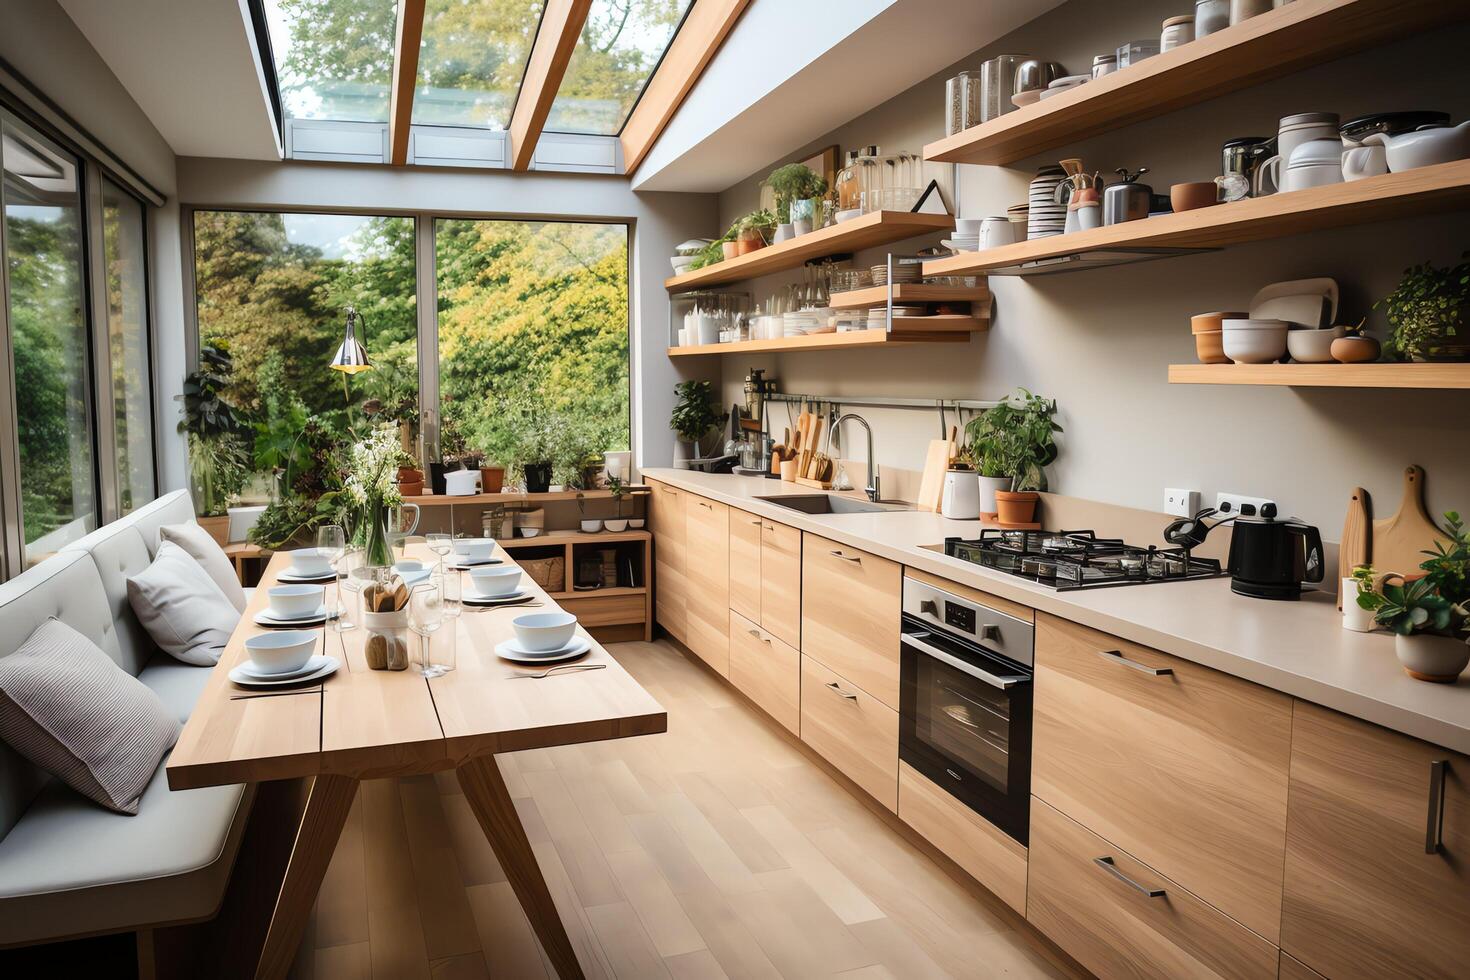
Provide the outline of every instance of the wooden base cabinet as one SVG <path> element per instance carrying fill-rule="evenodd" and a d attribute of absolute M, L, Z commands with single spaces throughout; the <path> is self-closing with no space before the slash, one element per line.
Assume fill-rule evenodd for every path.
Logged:
<path fill-rule="evenodd" d="M 1464 978 L 1470 970 L 1470 758 L 1305 702 L 1295 705 L 1282 932 L 1282 949 L 1309 967 L 1331 978 Z"/>
<path fill-rule="evenodd" d="M 759 624 L 761 620 L 761 542 L 764 519 L 732 507 L 729 511 L 729 605 L 731 610 L 751 623 Z"/>
<path fill-rule="evenodd" d="M 788 645 L 799 649 L 802 643 L 803 561 L 803 536 L 800 530 L 771 521 L 764 521 L 761 530 L 760 626 Z"/>
<path fill-rule="evenodd" d="M 1148 866 L 1041 801 L 1032 798 L 1026 919 L 1099 977 L 1208 978 L 1273 980 L 1277 977 L 1279 949 Z"/>
<path fill-rule="evenodd" d="M 898 713 L 810 657 L 802 656 L 800 737 L 820 755 L 890 810 L 897 813 L 898 795 Z"/>
<path fill-rule="evenodd" d="M 802 544 L 801 629 L 801 651 L 895 710 L 899 707 L 899 633 L 903 569 L 901 565 L 851 547 L 807 533 Z"/>
<path fill-rule="evenodd" d="M 732 610 L 729 619 L 729 679 L 733 685 L 794 735 L 799 735 L 801 671 L 800 653 Z"/>
<path fill-rule="evenodd" d="M 1286 695 L 1046 614 L 1037 614 L 1032 794 L 1274 943 L 1279 936 L 1293 702 Z"/>
<path fill-rule="evenodd" d="M 906 763 L 899 761 L 898 816 L 980 883 L 1022 915 L 1026 912 L 1027 849 Z"/>
<path fill-rule="evenodd" d="M 685 576 L 685 547 L 686 535 L 685 506 L 686 496 L 683 491 L 654 481 L 649 481 L 653 491 L 648 502 L 649 525 L 654 537 L 655 571 L 655 619 L 666 631 L 680 641 L 687 643 L 687 596 L 688 586 Z"/>
<path fill-rule="evenodd" d="M 694 495 L 685 495 L 686 536 L 684 549 L 686 594 L 685 598 L 687 646 L 721 675 L 729 676 L 729 509 L 726 505 Z"/>

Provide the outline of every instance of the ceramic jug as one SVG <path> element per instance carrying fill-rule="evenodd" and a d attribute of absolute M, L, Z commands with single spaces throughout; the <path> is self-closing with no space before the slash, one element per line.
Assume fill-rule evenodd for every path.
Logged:
<path fill-rule="evenodd" d="M 1389 172 L 1385 146 L 1376 144 L 1359 146 L 1346 149 L 1342 152 L 1341 163 L 1344 179 L 1348 181 L 1353 181 L 1370 177 L 1383 175 Z"/>
<path fill-rule="evenodd" d="M 1370 134 L 1363 139 L 1364 146 L 1377 145 L 1385 149 L 1388 170 L 1392 173 L 1464 159 L 1470 156 L 1470 120 L 1453 127 L 1428 127 L 1395 136 L 1379 133 Z"/>

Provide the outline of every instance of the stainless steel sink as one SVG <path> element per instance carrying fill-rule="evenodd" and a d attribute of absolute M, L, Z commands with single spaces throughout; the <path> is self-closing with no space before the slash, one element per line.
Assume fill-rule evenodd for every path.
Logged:
<path fill-rule="evenodd" d="M 862 499 L 823 493 L 811 494 L 795 494 L 759 497 L 757 499 L 811 515 L 832 514 L 875 513 L 914 510 L 914 505 L 903 501 L 883 500 L 872 502 Z"/>

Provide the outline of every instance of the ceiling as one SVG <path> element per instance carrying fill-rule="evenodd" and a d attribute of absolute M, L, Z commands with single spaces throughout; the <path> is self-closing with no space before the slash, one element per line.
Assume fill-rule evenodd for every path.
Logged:
<path fill-rule="evenodd" d="M 754 0 L 633 178 L 635 191 L 719 192 L 853 118 L 864 113 L 1057 6 L 1062 0 L 857 0 L 795 6 L 788 0 Z"/>
<path fill-rule="evenodd" d="M 267 160 L 280 160 L 281 151 L 253 42 L 245 0 L 57 0 L 177 155 Z"/>

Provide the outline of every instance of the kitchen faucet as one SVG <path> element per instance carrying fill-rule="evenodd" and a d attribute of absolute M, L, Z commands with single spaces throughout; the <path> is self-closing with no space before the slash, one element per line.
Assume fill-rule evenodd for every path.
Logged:
<path fill-rule="evenodd" d="M 874 453 L 873 433 L 870 424 L 863 418 L 855 413 L 847 413 L 838 418 L 833 427 L 834 432 L 839 429 L 846 420 L 854 420 L 862 424 L 867 434 L 867 458 L 868 474 L 865 492 L 870 501 L 877 503 L 880 499 L 880 479 Z"/>

